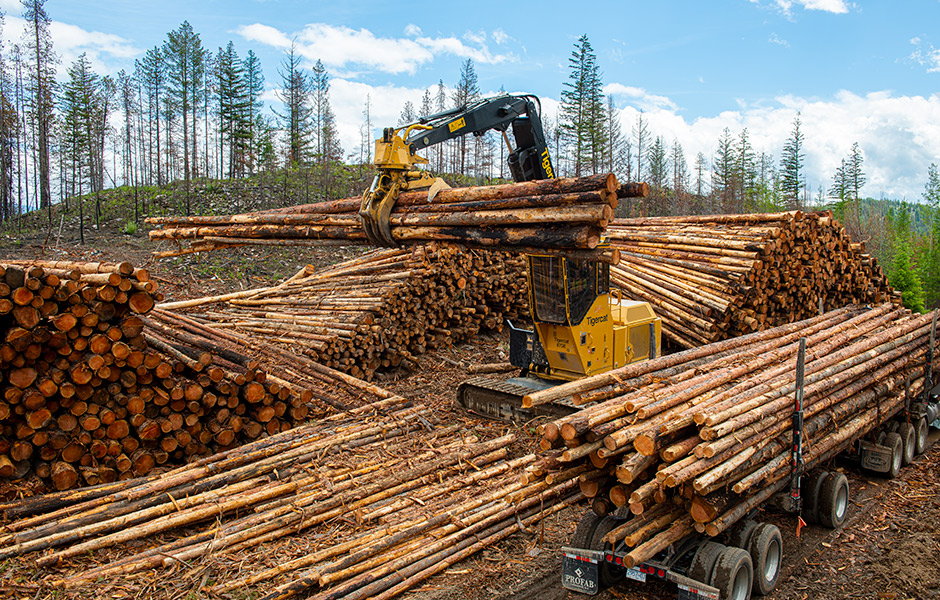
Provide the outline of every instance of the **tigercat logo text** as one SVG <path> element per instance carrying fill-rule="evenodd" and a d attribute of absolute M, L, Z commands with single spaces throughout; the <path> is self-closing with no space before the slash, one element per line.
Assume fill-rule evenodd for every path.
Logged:
<path fill-rule="evenodd" d="M 542 165 L 543 169 L 546 174 L 548 178 L 554 178 L 554 176 L 551 165 L 548 149 L 547 148 L 541 153 Z"/>
<path fill-rule="evenodd" d="M 466 126 L 465 119 L 462 117 L 450 123 L 448 126 L 450 132 L 453 132 Z"/>
<path fill-rule="evenodd" d="M 595 325 L 599 323 L 607 322 L 609 315 L 605 315 L 598 317 L 588 317 L 588 321 L 591 326 Z"/>

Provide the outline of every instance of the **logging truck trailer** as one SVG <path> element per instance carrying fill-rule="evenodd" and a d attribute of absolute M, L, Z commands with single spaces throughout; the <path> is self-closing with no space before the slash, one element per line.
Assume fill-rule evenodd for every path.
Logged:
<path fill-rule="evenodd" d="M 843 473 L 823 469 L 820 465 L 801 465 L 795 460 L 791 477 L 774 484 L 773 494 L 746 513 L 718 537 L 695 534 L 680 539 L 648 561 L 632 565 L 628 556 L 631 550 L 621 540 L 615 547 L 603 540 L 608 533 L 625 522 L 628 515 L 619 510 L 603 518 L 590 510 L 582 517 L 568 545 L 562 548 L 562 584 L 565 589 L 593 596 L 607 587 L 626 581 L 644 583 L 654 578 L 675 584 L 679 600 L 748 600 L 753 595 L 767 595 L 775 588 L 783 558 L 783 539 L 777 526 L 754 520 L 759 507 L 765 505 L 801 516 L 799 524 L 817 524 L 833 529 L 841 527 L 846 520 L 850 497 L 849 481 Z M 897 414 L 887 416 L 888 420 L 853 439 L 839 455 L 866 470 L 894 479 L 903 467 L 928 449 L 930 427 L 940 429 L 940 383 L 934 387 L 930 359 L 922 392 L 911 398 Z M 800 428 L 794 427 L 795 450 L 800 442 Z M 794 423 L 802 423 L 802 414 L 794 414 Z M 929 356 L 934 355 L 932 338 Z"/>

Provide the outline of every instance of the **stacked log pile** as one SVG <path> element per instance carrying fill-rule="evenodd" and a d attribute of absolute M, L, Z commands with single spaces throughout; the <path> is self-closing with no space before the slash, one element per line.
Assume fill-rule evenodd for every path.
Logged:
<path fill-rule="evenodd" d="M 23 476 L 31 471 L 59 490 L 145 475 L 156 467 L 178 463 L 247 440 L 279 432 L 308 418 L 308 401 L 319 407 L 357 405 L 377 398 L 366 389 L 354 388 L 323 367 L 312 381 L 285 369 L 260 369 L 259 362 L 244 355 L 245 341 L 235 334 L 223 334 L 189 324 L 163 311 L 151 311 L 159 294 L 147 271 L 127 264 L 40 262 L 0 265 L 0 433 L 0 477 Z"/>
<path fill-rule="evenodd" d="M 273 345 L 359 378 L 371 379 L 377 370 L 396 366 L 431 349 L 471 338 L 482 329 L 501 329 L 506 319 L 517 319 L 528 312 L 523 258 L 506 253 L 469 251 L 450 245 L 434 245 L 405 249 L 378 250 L 317 272 L 308 267 L 277 286 L 166 304 L 160 307 L 175 311 L 189 310 L 188 317 L 217 331 L 242 332 L 260 352 Z"/>
<path fill-rule="evenodd" d="M 640 564 L 686 534 L 697 531 L 716 537 L 749 511 L 789 483 L 797 353 L 801 336 L 806 338 L 804 457 L 807 469 L 824 462 L 897 413 L 905 404 L 905 389 L 921 390 L 929 344 L 932 315 L 913 315 L 888 303 L 873 308 L 845 307 L 814 318 L 644 362 L 533 394 L 523 399 L 526 407 L 567 397 L 586 408 L 542 426 L 544 458 L 558 460 L 564 469 L 581 469 L 581 488 L 599 515 L 626 506 L 633 517 L 609 534 L 608 541 L 624 540 L 632 549 L 626 564 Z"/>
<path fill-rule="evenodd" d="M 396 396 L 203 459 L 157 477 L 17 502 L 3 507 L 14 520 L 0 539 L 0 559 L 33 552 L 40 567 L 81 565 L 82 558 L 106 548 L 124 546 L 131 540 L 159 537 L 144 550 L 123 556 L 57 577 L 51 585 L 70 588 L 158 567 L 191 568 L 198 558 L 212 554 L 213 560 L 230 562 L 238 568 L 215 570 L 232 576 L 216 580 L 207 591 L 219 594 L 234 592 L 270 599 L 313 593 L 312 598 L 390 598 L 471 554 L 571 504 L 580 497 L 575 471 L 533 476 L 550 464 L 532 455 L 509 459 L 512 435 L 479 442 L 453 425 L 434 429 L 426 424 L 431 411 Z M 263 544 L 252 560 L 244 561 L 245 553 Z"/>
<path fill-rule="evenodd" d="M 893 299 L 893 293 L 875 259 L 866 253 L 863 243 L 853 243 L 843 228 L 827 213 L 786 213 L 617 219 L 607 229 L 613 247 L 620 250 L 620 265 L 611 269 L 611 282 L 629 298 L 651 302 L 663 322 L 663 334 L 680 347 L 689 348 L 799 320 L 819 312 L 821 302 L 824 311 L 854 303 L 879 303 Z"/>
<path fill-rule="evenodd" d="M 402 192 L 390 217 L 390 232 L 395 241 L 404 245 L 424 244 L 432 241 L 458 243 L 469 247 L 523 250 L 527 248 L 595 249 L 617 205 L 619 194 L 642 194 L 646 188 L 643 184 L 619 186 L 612 174 L 578 178 L 544 180 L 510 184 L 441 190 L 429 203 L 427 191 Z M 271 245 L 370 244 L 358 216 L 361 198 L 356 197 L 254 213 L 228 216 L 156 217 L 147 219 L 147 223 L 160 227 L 150 232 L 151 240 L 174 240 L 178 245 L 176 250 L 164 252 L 158 256 L 170 256 L 249 244 Z M 190 240 L 188 248 L 178 244 Z"/>

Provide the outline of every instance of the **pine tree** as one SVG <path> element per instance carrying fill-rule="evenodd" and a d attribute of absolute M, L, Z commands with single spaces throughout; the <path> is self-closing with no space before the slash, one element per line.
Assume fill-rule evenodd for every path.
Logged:
<path fill-rule="evenodd" d="M 679 203 L 679 212 L 682 214 L 688 214 L 687 198 L 688 194 L 688 168 L 686 158 L 682 147 L 678 139 L 674 139 L 670 155 L 670 160 L 672 172 L 672 182 L 673 190 Z"/>
<path fill-rule="evenodd" d="M 755 155 L 749 139 L 748 129 L 744 127 L 738 137 L 734 187 L 735 188 L 736 208 L 737 212 L 751 212 L 756 206 L 755 197 L 757 193 L 756 189 L 757 171 Z"/>
<path fill-rule="evenodd" d="M 718 210 L 722 212 L 734 212 L 735 196 L 735 187 L 737 168 L 737 156 L 730 130 L 726 127 L 723 131 L 718 143 L 718 147 L 713 161 L 712 182 L 712 191 L 715 196 Z"/>
<path fill-rule="evenodd" d="M 306 161 L 309 151 L 310 126 L 312 111 L 310 105 L 311 87 L 308 77 L 301 71 L 300 64 L 301 58 L 297 51 L 296 44 L 292 44 L 279 71 L 282 81 L 281 89 L 278 93 L 279 99 L 285 104 L 285 113 L 279 116 L 288 139 L 288 162 L 292 165 L 300 165 Z"/>
<path fill-rule="evenodd" d="M 193 78 L 199 77 L 200 69 L 196 65 L 201 65 L 204 52 L 198 35 L 193 30 L 188 21 L 184 21 L 179 28 L 169 33 L 163 49 L 167 70 L 169 96 L 182 116 L 183 146 L 183 174 L 186 197 L 186 213 L 189 214 L 191 209 L 189 191 L 192 174 L 191 153 L 195 164 L 195 130 L 190 131 L 190 123 L 195 117 L 196 112 L 193 100 L 198 83 Z M 189 142 L 193 139 L 192 148 Z"/>
<path fill-rule="evenodd" d="M 154 47 L 146 52 L 143 60 L 137 63 L 138 77 L 143 83 L 147 98 L 148 128 L 148 183 L 152 185 L 154 170 L 156 173 L 156 185 L 161 186 L 165 183 L 164 174 L 160 157 L 161 151 L 161 104 L 165 92 L 166 78 L 163 53 L 159 47 Z"/>
<path fill-rule="evenodd" d="M 649 168 L 650 170 L 649 183 L 652 189 L 660 192 L 665 186 L 669 176 L 666 146 L 662 136 L 657 136 L 649 150 L 648 157 Z"/>
<path fill-rule="evenodd" d="M 925 302 L 927 310 L 940 307 L 940 174 L 936 163 L 932 163 L 928 169 L 928 177 L 923 194 L 924 201 L 930 208 L 930 230 L 923 267 L 921 271 L 925 290 Z"/>
<path fill-rule="evenodd" d="M 398 120 L 398 126 L 402 126 L 413 123 L 417 121 L 417 116 L 413 105 L 410 100 L 404 104 Z"/>
<path fill-rule="evenodd" d="M 601 170 L 615 173 L 622 177 L 629 168 L 629 164 L 627 160 L 625 144 L 619 112 L 616 108 L 612 97 L 608 95 L 605 113 L 605 130 L 607 134 L 607 142 L 605 152 L 605 161 Z M 625 181 L 629 180 L 628 175 Z"/>
<path fill-rule="evenodd" d="M 444 112 L 447 108 L 447 96 L 446 87 L 441 79 L 439 81 L 434 101 L 436 112 Z M 447 170 L 444 158 L 447 156 L 446 147 L 450 143 L 448 142 L 437 144 L 437 160 L 434 169 L 439 172 L 443 172 Z"/>
<path fill-rule="evenodd" d="M 914 265 L 910 236 L 910 214 L 907 209 L 902 209 L 898 214 L 895 224 L 894 255 L 887 279 L 894 289 L 901 292 L 904 306 L 915 312 L 924 312 L 924 290 L 922 281 Z"/>
<path fill-rule="evenodd" d="M 801 114 L 797 113 L 791 135 L 785 143 L 781 159 L 781 192 L 783 201 L 789 210 L 799 209 L 801 205 L 801 193 L 805 187 L 803 179 L 803 163 L 805 156 L 803 147 L 804 137 L 801 128 Z"/>
<path fill-rule="evenodd" d="M 568 146 L 572 151 L 573 168 L 575 177 L 589 173 L 597 173 L 604 163 L 607 144 L 605 123 L 606 117 L 603 98 L 601 77 L 592 46 L 585 33 L 577 41 L 569 59 L 569 77 L 564 86 L 561 96 L 561 119 L 559 124 Z"/>
<path fill-rule="evenodd" d="M 699 152 L 696 156 L 695 169 L 695 192 L 697 196 L 702 197 L 705 191 L 705 173 L 709 170 L 707 159 L 703 153 Z"/>
<path fill-rule="evenodd" d="M 453 107 L 460 108 L 478 99 L 480 95 L 478 80 L 472 59 L 468 58 L 461 66 L 460 77 L 452 95 Z M 470 175 L 467 162 L 468 146 L 467 136 L 462 136 L 456 140 L 457 148 L 456 170 L 463 175 Z"/>
<path fill-rule="evenodd" d="M 51 179 L 50 172 L 50 139 L 54 118 L 55 70 L 58 59 L 53 49 L 52 40 L 49 30 L 51 21 L 44 9 L 45 0 L 22 0 L 24 8 L 23 18 L 27 24 L 27 52 L 32 63 L 30 67 L 30 91 L 32 95 L 32 116 L 36 132 L 36 153 L 38 157 L 39 207 L 48 209 L 50 224 L 52 219 Z"/>
<path fill-rule="evenodd" d="M 6 222 L 12 219 L 15 214 L 13 191 L 13 176 L 14 170 L 13 149 L 17 147 L 17 141 L 15 135 L 17 128 L 17 117 L 12 100 L 13 96 L 12 89 L 13 83 L 10 79 L 10 72 L 7 66 L 7 57 L 3 43 L 4 13 L 0 10 L 0 221 Z"/>
<path fill-rule="evenodd" d="M 637 166 L 636 173 L 636 180 L 640 182 L 644 180 L 645 173 L 644 168 L 644 161 L 646 157 L 650 134 L 648 129 L 648 125 L 643 117 L 643 113 L 638 113 L 637 118 L 637 122 L 632 129 L 636 145 Z"/>
<path fill-rule="evenodd" d="M 262 95 L 264 91 L 264 79 L 259 57 L 250 49 L 243 63 L 245 98 L 246 122 L 248 126 L 247 137 L 248 145 L 247 165 L 249 175 L 254 173 L 256 161 L 262 150 L 258 128 L 263 107 Z"/>
<path fill-rule="evenodd" d="M 233 178 L 242 174 L 250 147 L 251 128 L 252 123 L 249 119 L 249 94 L 244 64 L 238 56 L 233 43 L 230 41 L 224 50 L 220 49 L 217 56 L 219 109 L 220 127 L 229 150 L 228 165 L 228 177 Z"/>

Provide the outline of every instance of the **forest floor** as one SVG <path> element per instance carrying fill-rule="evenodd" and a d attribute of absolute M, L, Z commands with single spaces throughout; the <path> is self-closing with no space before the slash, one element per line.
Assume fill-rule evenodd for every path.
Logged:
<path fill-rule="evenodd" d="M 846 526 L 836 531 L 808 526 L 797 539 L 795 517 L 771 512 L 758 517 L 777 524 L 784 534 L 785 562 L 773 600 L 803 600 L 940 598 L 940 444 L 936 444 L 893 481 L 865 475 L 839 461 L 829 467 L 845 470 L 854 495 Z M 82 246 L 73 232 L 34 231 L 25 235 L 14 231 L 0 231 L 0 258 L 80 259 L 94 261 L 128 261 L 150 270 L 169 300 L 214 294 L 271 284 L 309 264 L 326 266 L 363 252 L 359 249 L 241 249 L 162 260 L 152 259 L 153 245 L 142 232 L 126 236 L 107 226 L 101 232 L 89 231 Z M 562 599 L 581 597 L 561 589 L 559 548 L 566 543 L 584 509 L 575 507 L 545 520 L 537 529 L 520 533 L 446 570 L 405 596 L 413 600 Z M 507 361 L 507 344 L 503 335 L 485 334 L 465 344 L 420 356 L 413 368 L 380 375 L 376 384 L 435 408 L 439 421 L 472 420 L 455 402 L 456 385 L 468 377 L 468 365 Z M 203 594 L 179 587 L 186 582 L 160 581 L 175 574 L 152 574 L 159 584 L 119 583 L 82 598 L 103 597 L 176 598 L 194 600 Z M 70 594 L 44 593 L 34 584 L 28 565 L 10 561 L 0 564 L 0 597 L 31 599 L 74 597 Z M 643 586 L 629 582 L 602 593 L 599 598 L 665 599 L 675 597 L 675 589 L 659 582 Z M 507 426 L 480 419 L 473 426 L 501 430 Z M 521 439 L 535 440 L 532 428 L 516 428 Z"/>

